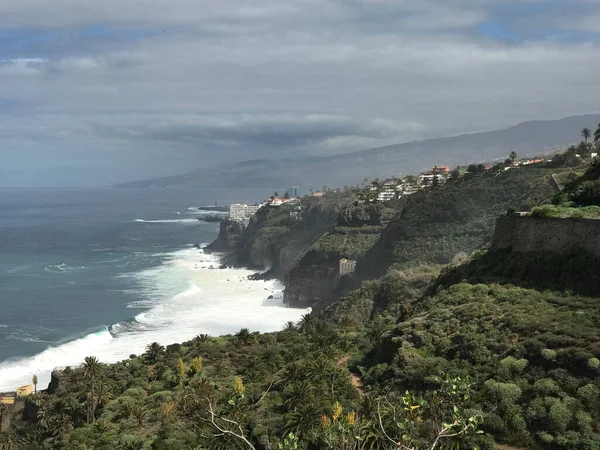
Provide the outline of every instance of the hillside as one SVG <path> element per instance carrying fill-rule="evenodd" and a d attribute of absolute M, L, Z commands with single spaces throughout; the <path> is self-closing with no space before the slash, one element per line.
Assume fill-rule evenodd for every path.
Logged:
<path fill-rule="evenodd" d="M 404 209 L 387 226 L 381 237 L 359 262 L 356 273 L 363 279 L 383 276 L 391 265 L 434 264 L 447 264 L 458 254 L 467 254 L 491 242 L 496 217 L 506 212 L 508 206 L 521 210 L 528 210 L 533 206 L 548 200 L 558 189 L 550 176 L 569 169 L 548 169 L 535 164 L 515 170 L 509 170 L 496 175 L 484 173 L 473 176 L 466 176 L 457 181 L 449 181 L 445 185 L 423 190 L 409 197 Z"/>
<path fill-rule="evenodd" d="M 351 291 L 351 283 L 341 292 L 324 285 L 328 301 L 298 323 L 287 323 L 279 333 L 260 334 L 244 328 L 233 336 L 213 337 L 201 334 L 191 341 L 164 347 L 152 342 L 144 353 L 110 366 L 88 357 L 83 366 L 56 371 L 48 391 L 27 397 L 18 408 L 0 407 L 4 432 L 0 433 L 0 449 L 157 449 L 354 450 L 358 449 L 459 450 L 494 450 L 497 442 L 539 450 L 600 450 L 600 336 L 599 259 L 582 234 L 570 252 L 555 253 L 551 235 L 535 251 L 520 252 L 492 247 L 470 252 L 492 239 L 496 218 L 509 207 L 527 208 L 540 203 L 576 209 L 595 198 L 598 165 L 594 161 L 587 171 L 582 165 L 574 170 L 533 165 L 495 174 L 472 167 L 461 177 L 411 195 L 406 203 L 355 203 L 350 192 L 305 198 L 299 211 L 292 205 L 263 208 L 244 230 L 235 230 L 231 258 L 260 267 L 270 263 L 272 272 L 299 289 L 318 280 L 335 281 L 325 267 L 343 256 L 359 260 L 360 277 L 373 277 Z M 510 215 L 499 219 L 501 233 L 508 219 L 529 220 L 533 227 L 550 219 Z M 552 218 L 562 232 L 568 235 L 573 219 Z M 553 174 L 567 183 L 565 189 L 557 194 Z M 291 209 L 302 213 L 291 221 Z"/>
<path fill-rule="evenodd" d="M 208 250 L 229 252 L 224 261 L 227 264 L 252 268 L 258 270 L 269 270 L 265 276 L 287 280 L 290 271 L 310 247 L 322 236 L 329 232 L 335 224 L 341 210 L 354 201 L 354 194 L 350 192 L 331 193 L 321 198 L 306 196 L 301 199 L 300 205 L 285 204 L 277 207 L 263 207 L 251 219 L 247 227 L 243 230 L 233 224 L 224 221 L 218 239 L 208 246 Z"/>
<path fill-rule="evenodd" d="M 328 304 L 338 291 L 346 290 L 355 283 L 353 273 L 340 276 L 339 265 L 341 259 L 360 260 L 380 237 L 390 220 L 403 208 L 407 200 L 402 199 L 383 203 L 355 204 L 347 207 L 340 211 L 335 224 L 329 231 L 314 242 L 289 273 L 284 294 L 284 300 L 289 306 L 300 307 L 311 306 L 315 308 L 321 308 Z"/>
<path fill-rule="evenodd" d="M 314 157 L 280 160 L 254 160 L 232 165 L 199 169 L 183 175 L 138 181 L 121 185 L 121 187 L 167 187 L 178 186 L 215 187 L 282 188 L 292 185 L 299 185 L 306 189 L 320 189 L 323 184 L 334 186 L 352 185 L 362 182 L 364 177 L 381 178 L 418 173 L 426 167 L 442 164 L 452 167 L 461 164 L 499 160 L 503 160 L 512 150 L 521 156 L 532 156 L 543 153 L 549 153 L 560 147 L 564 148 L 579 139 L 579 130 L 586 126 L 590 127 L 600 122 L 600 114 L 569 117 L 559 120 L 525 122 L 506 129 L 412 142 L 326 157 Z"/>
<path fill-rule="evenodd" d="M 306 316 L 297 324 L 288 323 L 280 333 L 258 334 L 242 328 L 235 336 L 214 337 L 199 335 L 191 341 L 165 347 L 151 343 L 144 354 L 107 367 L 89 359 L 83 367 L 56 372 L 52 393 L 42 393 L 27 400 L 26 415 L 13 414 L 10 434 L 0 433 L 0 444 L 7 448 L 188 449 L 355 449 L 366 443 L 372 449 L 391 450 L 403 444 L 410 450 L 445 448 L 493 450 L 497 441 L 534 449 L 567 450 L 599 449 L 600 397 L 600 303 L 597 298 L 554 289 L 554 261 L 549 254 L 537 269 L 538 277 L 530 278 L 526 269 L 534 261 L 527 255 L 511 254 L 513 271 L 490 270 L 489 254 L 479 253 L 465 264 L 446 268 L 438 278 L 439 266 L 417 266 L 389 272 L 384 278 L 366 283 L 328 308 L 319 316 Z M 590 261 L 590 271 L 600 272 L 598 262 Z M 90 408 L 90 388 L 96 400 Z"/>

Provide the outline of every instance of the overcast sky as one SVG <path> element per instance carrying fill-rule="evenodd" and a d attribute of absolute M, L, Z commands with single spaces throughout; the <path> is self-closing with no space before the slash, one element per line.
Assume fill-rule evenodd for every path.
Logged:
<path fill-rule="evenodd" d="M 197 167 L 244 159 L 333 154 L 430 137 L 501 128 L 531 119 L 555 119 L 570 115 L 600 112 L 600 1 L 591 0 L 143 0 L 0 0 L 0 185 L 69 185 L 104 184 L 182 172 Z"/>

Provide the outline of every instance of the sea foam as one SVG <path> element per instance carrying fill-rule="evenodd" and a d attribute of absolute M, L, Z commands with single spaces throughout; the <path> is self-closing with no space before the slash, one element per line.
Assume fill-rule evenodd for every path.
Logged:
<path fill-rule="evenodd" d="M 201 332 L 214 336 L 233 333 L 244 327 L 254 331 L 268 332 L 280 330 L 286 321 L 296 321 L 311 309 L 286 308 L 283 302 L 283 285 L 277 281 L 247 280 L 253 272 L 245 269 L 219 269 L 219 257 L 194 249 L 187 249 L 170 254 L 165 264 L 132 275 L 139 286 L 139 300 L 135 306 L 148 308 L 130 320 L 104 327 L 81 338 L 48 349 L 32 357 L 0 363 L 0 391 L 13 390 L 18 386 L 31 383 L 32 375 L 37 373 L 40 389 L 45 388 L 50 379 L 52 368 L 79 365 L 86 356 L 95 355 L 101 362 L 110 363 L 125 359 L 131 354 L 141 354 L 148 344 L 155 341 L 164 345 L 189 340 Z"/>

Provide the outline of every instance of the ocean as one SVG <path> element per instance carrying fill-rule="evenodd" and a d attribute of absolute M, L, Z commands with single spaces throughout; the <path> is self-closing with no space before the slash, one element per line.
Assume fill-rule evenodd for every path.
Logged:
<path fill-rule="evenodd" d="M 80 364 L 86 356 L 95 355 L 104 363 L 115 362 L 143 352 L 146 345 L 155 341 L 165 345 L 190 339 L 201 332 L 216 335 L 233 333 L 243 327 L 264 332 L 279 330 L 286 321 L 299 319 L 307 310 L 287 308 L 282 303 L 282 286 L 276 281 L 251 281 L 246 278 L 253 272 L 242 269 L 219 269 L 218 255 L 206 255 L 192 245 L 209 243 L 218 235 L 218 223 L 198 221 L 198 206 L 265 199 L 270 193 L 260 190 L 106 189 L 0 189 L 0 391 L 12 390 L 31 381 L 33 374 L 38 376 L 40 390 L 47 385 L 52 368 Z"/>

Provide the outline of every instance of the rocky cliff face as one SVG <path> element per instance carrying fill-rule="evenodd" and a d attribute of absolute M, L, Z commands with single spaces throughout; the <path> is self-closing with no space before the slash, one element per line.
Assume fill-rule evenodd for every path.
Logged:
<path fill-rule="evenodd" d="M 244 230 L 243 224 L 226 218 L 221 220 L 219 234 L 216 240 L 206 247 L 204 251 L 213 252 L 228 252 L 234 249 L 241 237 Z"/>
<path fill-rule="evenodd" d="M 529 209 L 551 197 L 556 192 L 556 186 L 552 181 L 553 169 L 533 168 L 521 168 L 504 172 L 497 176 L 486 174 L 447 183 L 442 186 L 425 189 L 411 196 L 403 210 L 388 225 L 377 242 L 357 264 L 357 277 L 364 280 L 383 276 L 391 265 L 438 264 L 447 264 L 456 256 L 462 253 L 469 253 L 491 242 L 496 219 L 510 206 L 520 209 Z"/>
<path fill-rule="evenodd" d="M 317 309 L 321 309 L 328 305 L 333 297 L 353 286 L 354 274 L 339 276 L 339 261 L 343 258 L 355 260 L 359 260 L 371 247 L 376 242 L 384 228 L 384 218 L 394 206 L 386 206 L 380 203 L 374 204 L 349 206 L 341 210 L 336 221 L 336 226 L 314 243 L 298 263 L 291 271 L 286 282 L 286 288 L 284 292 L 284 300 L 288 305 L 296 307 L 305 307 L 310 306 Z M 402 203 L 398 203 L 395 207 L 401 207 Z"/>
<path fill-rule="evenodd" d="M 318 254 L 314 254 L 309 258 L 303 258 L 299 264 L 291 271 L 284 293 L 284 302 L 290 306 L 295 307 L 310 307 L 326 299 L 332 292 L 336 290 L 339 284 L 339 269 L 338 260 L 328 261 L 326 255 Z M 316 260 L 314 264 L 309 263 L 308 259 Z"/>
<path fill-rule="evenodd" d="M 234 265 L 249 267 L 259 270 L 268 270 L 268 276 L 279 278 L 286 282 L 291 271 L 310 247 L 334 226 L 340 211 L 353 200 L 351 194 L 321 198 L 307 197 L 302 198 L 301 204 L 291 205 L 287 204 L 276 207 L 265 207 L 258 211 L 240 237 L 228 259 Z"/>
<path fill-rule="evenodd" d="M 562 254 L 566 254 L 578 249 L 584 249 L 595 256 L 600 258 L 600 220 L 561 218 L 541 218 L 510 216 L 504 216 L 498 218 L 492 243 L 492 250 L 500 250 L 509 249 L 515 252 L 548 252 Z"/>

